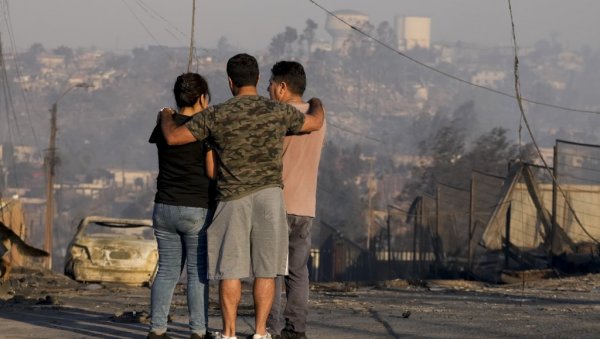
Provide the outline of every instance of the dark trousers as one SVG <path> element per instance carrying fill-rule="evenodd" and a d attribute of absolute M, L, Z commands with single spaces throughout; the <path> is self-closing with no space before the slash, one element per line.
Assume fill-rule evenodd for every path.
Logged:
<path fill-rule="evenodd" d="M 289 252 L 288 263 L 289 275 L 284 277 L 280 276 L 276 278 L 276 289 L 273 303 L 267 325 L 270 333 L 275 334 L 279 334 L 284 328 L 299 332 L 306 332 L 306 319 L 308 311 L 309 279 L 307 263 L 310 255 L 311 241 L 311 230 L 313 222 L 313 217 L 300 216 L 288 214 L 287 219 L 289 230 Z M 281 295 L 283 282 L 286 287 L 286 303 L 282 305 Z"/>

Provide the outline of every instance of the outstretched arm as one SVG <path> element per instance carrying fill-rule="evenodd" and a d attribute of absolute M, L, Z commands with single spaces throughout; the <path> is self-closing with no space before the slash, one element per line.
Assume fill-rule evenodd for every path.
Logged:
<path fill-rule="evenodd" d="M 170 108 L 163 108 L 160 112 L 160 122 L 162 131 L 166 141 L 168 145 L 181 145 L 197 141 L 196 139 L 185 125 L 177 126 L 173 118 L 174 111 Z"/>
<path fill-rule="evenodd" d="M 318 130 L 322 127 L 324 120 L 325 113 L 320 99 L 316 98 L 312 98 L 308 101 L 309 105 L 309 109 L 306 114 L 304 123 L 300 132 L 309 132 Z"/>

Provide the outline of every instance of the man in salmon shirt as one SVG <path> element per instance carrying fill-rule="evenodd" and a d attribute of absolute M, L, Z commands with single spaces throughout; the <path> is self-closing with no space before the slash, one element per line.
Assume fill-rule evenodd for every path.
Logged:
<path fill-rule="evenodd" d="M 283 173 L 284 195 L 289 231 L 289 275 L 277 278 L 275 295 L 268 322 L 268 328 L 274 338 L 306 338 L 306 319 L 308 311 L 309 280 L 307 262 L 310 254 L 311 242 L 311 230 L 315 213 L 318 168 L 325 136 L 326 124 L 317 131 L 296 135 L 287 135 L 284 140 L 283 161 Z M 271 76 L 268 89 L 271 99 L 292 105 L 305 114 L 310 106 L 301 98 L 306 88 L 306 76 L 302 65 L 294 61 L 280 61 L 271 68 Z M 283 313 L 281 302 L 281 289 L 285 280 L 287 299 Z"/>

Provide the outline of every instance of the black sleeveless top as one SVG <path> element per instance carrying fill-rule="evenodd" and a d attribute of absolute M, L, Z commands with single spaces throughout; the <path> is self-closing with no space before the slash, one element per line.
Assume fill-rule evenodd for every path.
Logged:
<path fill-rule="evenodd" d="M 149 142 L 156 144 L 158 151 L 159 173 L 157 179 L 157 191 L 154 202 L 171 205 L 208 208 L 214 197 L 214 184 L 205 176 L 205 147 L 203 142 L 197 141 L 188 144 L 171 146 L 167 144 L 159 123 L 152 132 Z M 188 121 L 192 117 L 175 113 L 174 120 L 178 126 Z"/>

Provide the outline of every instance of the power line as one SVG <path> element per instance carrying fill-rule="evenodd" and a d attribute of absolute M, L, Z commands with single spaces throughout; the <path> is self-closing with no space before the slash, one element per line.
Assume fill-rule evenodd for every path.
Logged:
<path fill-rule="evenodd" d="M 158 41 L 151 31 L 148 28 L 143 22 L 131 8 L 127 3 L 125 0 L 122 0 L 123 3 L 131 14 L 133 15 L 136 20 L 142 27 L 151 38 L 159 45 Z"/>
<path fill-rule="evenodd" d="M 16 113 L 14 109 L 14 103 L 11 91 L 10 90 L 10 82 L 7 71 L 6 66 L 3 55 L 2 41 L 0 39 L 0 73 L 1 81 L 3 89 L 3 94 L 4 102 L 8 120 L 7 124 L 10 125 L 10 120 L 11 114 L 14 120 L 16 131 L 19 138 L 22 138 L 22 135 L 18 120 Z M 9 129 L 10 132 L 10 126 Z"/>
<path fill-rule="evenodd" d="M 516 99 L 521 116 L 529 134 L 533 144 L 546 170 L 552 178 L 554 184 L 563 196 L 568 207 L 577 223 L 586 235 L 595 242 L 600 244 L 598 240 L 588 232 L 588 230 L 583 226 L 568 198 L 566 193 L 561 186 L 546 162 L 536 141 L 524 110 L 522 102 L 524 100 L 521 95 L 520 86 L 519 70 L 518 47 L 516 39 L 516 33 L 513 16 L 511 0 L 508 0 L 508 4 L 511 23 L 514 52 L 514 71 Z"/>
<path fill-rule="evenodd" d="M 313 0 L 307 0 L 309 1 L 329 15 L 335 18 L 355 31 L 391 51 L 425 68 L 449 78 L 465 84 L 503 96 L 516 99 L 515 95 L 488 87 L 479 85 L 429 65 L 402 52 L 355 26 L 349 23 L 334 13 Z M 600 111 L 589 110 L 572 108 L 538 101 L 521 97 L 520 101 L 523 101 L 534 104 L 561 110 L 583 113 L 600 114 Z"/>
<path fill-rule="evenodd" d="M 379 139 L 361 133 L 336 124 L 330 121 L 327 121 L 327 125 L 338 129 L 345 132 L 359 136 L 360 136 L 366 139 L 374 141 L 380 143 L 385 144 L 385 142 Z"/>
<path fill-rule="evenodd" d="M 6 126 L 8 130 L 9 140 L 13 145 L 16 143 L 11 126 L 11 112 L 13 117 L 17 134 L 20 139 L 22 144 L 22 136 L 16 114 L 15 115 L 14 105 L 10 88 L 10 84 L 3 55 L 2 44 L 0 40 L 0 86 L 2 87 L 2 91 L 7 118 L 7 122 Z M 10 154 L 10 158 L 12 162 L 13 171 L 17 187 L 20 187 L 19 172 L 14 170 L 16 165 L 15 154 L 14 150 L 11 150 Z"/>
<path fill-rule="evenodd" d="M 387 144 L 386 142 L 382 140 L 368 135 L 339 125 L 331 122 L 328 120 L 327 122 L 328 126 L 331 126 L 342 131 L 359 136 L 372 141 L 383 144 Z M 342 105 L 349 111 L 355 114 L 357 114 L 357 112 L 355 111 L 342 101 L 341 104 Z M 316 94 L 313 90 L 309 89 L 307 89 L 307 94 L 312 92 L 312 95 L 316 95 Z"/>
<path fill-rule="evenodd" d="M 147 13 L 155 18 L 157 18 L 166 23 L 174 29 L 180 35 L 186 39 L 189 37 L 184 33 L 176 26 L 171 23 L 163 16 L 157 11 L 152 8 L 142 0 L 137 0 L 136 2 L 140 8 L 141 8 Z M 182 41 L 179 37 L 174 34 L 171 30 L 165 27 L 165 31 L 167 31 L 171 36 L 179 41 Z"/>
<path fill-rule="evenodd" d="M 189 40 L 189 54 L 187 72 L 190 72 L 193 60 L 198 58 L 195 52 L 199 49 L 206 51 L 208 50 L 204 48 L 196 48 L 194 45 L 195 33 L 195 9 L 196 5 L 195 0 L 193 0 L 191 31 L 191 36 L 181 31 L 177 26 L 173 24 L 157 11 L 142 0 L 136 0 L 136 4 L 147 14 L 153 19 L 157 19 L 165 23 L 186 40 Z M 161 45 L 156 38 L 136 14 L 132 11 L 130 7 L 126 5 L 131 13 L 153 39 L 157 45 Z M 180 42 L 185 42 L 181 38 L 174 33 L 169 27 L 163 26 L 164 30 L 175 39 Z M 174 56 L 167 53 L 172 60 L 176 60 Z"/>
<path fill-rule="evenodd" d="M 126 7 L 140 25 L 158 46 L 160 46 L 161 45 L 157 38 L 153 35 L 153 34 L 139 17 L 127 3 L 125 0 L 121 0 Z M 163 49 L 165 54 L 173 61 L 177 59 L 165 49 Z"/>
<path fill-rule="evenodd" d="M 31 117 L 31 110 L 29 106 L 29 101 L 26 96 L 23 84 L 23 81 L 19 66 L 15 58 L 13 58 L 15 69 L 16 74 L 19 82 L 19 89 L 23 100 L 25 111 L 31 130 L 35 145 L 36 145 L 38 150 L 41 149 L 39 139 L 34 127 Z M 13 55 L 17 55 L 16 47 L 16 43 L 14 37 L 12 26 L 12 21 L 8 2 L 9 1 L 5 0 L 1 3 L 11 44 L 12 52 Z"/>

